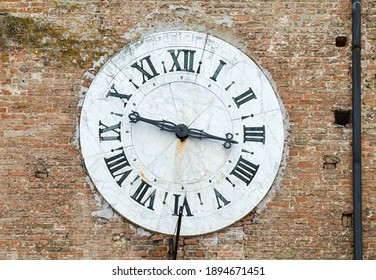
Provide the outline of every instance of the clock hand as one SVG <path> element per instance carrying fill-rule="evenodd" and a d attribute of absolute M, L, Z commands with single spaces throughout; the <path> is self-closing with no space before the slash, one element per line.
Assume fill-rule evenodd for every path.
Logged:
<path fill-rule="evenodd" d="M 230 148 L 232 144 L 238 144 L 238 142 L 234 140 L 231 139 L 233 139 L 233 135 L 232 133 L 228 133 L 224 136 L 226 136 L 226 138 L 224 138 L 212 135 L 207 133 L 202 130 L 196 129 L 188 129 L 188 136 L 195 138 L 202 139 L 211 139 L 216 140 L 225 141 L 223 145 L 226 149 L 229 149 Z"/>
<path fill-rule="evenodd" d="M 135 123 L 139 122 L 140 121 L 148 123 L 158 127 L 162 130 L 170 132 L 175 132 L 176 134 L 176 129 L 177 125 L 169 121 L 164 120 L 158 121 L 160 120 L 154 120 L 141 117 L 138 112 L 132 111 L 128 116 L 130 120 L 130 122 Z"/>
<path fill-rule="evenodd" d="M 135 111 L 131 111 L 133 112 L 128 115 L 130 122 L 135 123 L 142 121 L 153 125 L 158 127 L 162 130 L 170 132 L 174 132 L 179 139 L 182 140 L 186 139 L 189 136 L 194 138 L 203 139 L 210 139 L 222 141 L 225 141 L 223 145 L 226 149 L 230 148 L 232 144 L 237 144 L 238 142 L 233 140 L 233 134 L 229 133 L 226 134 L 226 138 L 215 136 L 207 133 L 202 130 L 194 129 L 189 129 L 186 125 L 182 124 L 177 125 L 172 122 L 164 120 L 158 121 L 160 120 L 155 120 L 141 117 L 139 113 Z"/>
<path fill-rule="evenodd" d="M 186 139 L 188 136 L 188 128 L 186 125 L 182 124 L 177 125 L 172 122 L 164 120 L 154 120 L 141 117 L 138 112 L 132 111 L 132 113 L 128 115 L 130 122 L 135 123 L 139 121 L 141 121 L 154 125 L 158 127 L 162 130 L 170 132 L 174 132 L 179 139 L 182 140 Z"/>

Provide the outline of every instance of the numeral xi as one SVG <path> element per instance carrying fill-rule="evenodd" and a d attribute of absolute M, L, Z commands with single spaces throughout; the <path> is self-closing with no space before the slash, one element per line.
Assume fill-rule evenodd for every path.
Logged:
<path fill-rule="evenodd" d="M 160 75 L 156 70 L 150 58 L 150 55 L 145 57 L 140 60 L 140 65 L 136 62 L 130 66 L 136 69 L 140 72 L 142 73 L 143 79 L 143 85 L 146 81 L 146 79 L 150 80 L 151 79 L 159 75 Z M 148 65 L 149 71 L 145 70 L 144 61 L 146 61 L 147 65 Z M 149 72 L 151 69 L 151 73 Z"/>

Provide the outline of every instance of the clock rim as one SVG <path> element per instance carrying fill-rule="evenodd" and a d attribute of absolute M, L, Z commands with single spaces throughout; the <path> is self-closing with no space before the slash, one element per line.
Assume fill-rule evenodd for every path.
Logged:
<path fill-rule="evenodd" d="M 225 44 L 236 50 L 242 55 L 248 58 L 262 73 L 271 87 L 276 98 L 277 98 L 279 110 L 282 118 L 282 124 L 284 129 L 283 138 L 283 147 L 278 162 L 279 162 L 279 166 L 270 186 L 267 189 L 264 196 L 260 199 L 252 209 L 248 210 L 246 214 L 239 218 L 234 220 L 232 223 L 224 225 L 223 227 L 208 231 L 202 232 L 198 232 L 191 234 L 182 234 L 186 236 L 194 236 L 212 233 L 222 230 L 238 222 L 258 209 L 262 203 L 274 188 L 280 172 L 282 168 L 286 152 L 286 144 L 288 136 L 286 126 L 289 126 L 287 113 L 284 109 L 283 103 L 275 87 L 275 83 L 274 82 L 260 65 L 253 60 L 250 56 L 239 49 L 235 46 L 221 39 L 207 33 L 203 33 L 194 31 L 180 30 L 171 30 L 167 31 L 163 31 L 148 35 L 138 41 L 125 46 L 116 53 L 114 54 L 103 64 L 90 83 L 87 93 L 90 93 L 90 87 L 101 74 L 114 57 L 133 46 L 137 44 L 142 44 L 148 39 L 166 33 L 191 33 L 203 35 L 220 41 L 221 44 Z M 87 174 L 96 190 L 111 208 L 115 212 L 133 224 L 152 232 L 167 234 L 172 234 L 159 229 L 155 230 L 151 229 L 144 226 L 140 225 L 138 221 L 131 220 L 129 217 L 121 213 L 102 195 L 88 170 L 87 169 Z M 82 151 L 81 138 L 82 140 L 81 133 L 82 114 L 79 119 L 78 127 L 79 131 L 79 146 L 84 163 L 86 161 Z M 82 103 L 82 110 L 85 106 L 85 103 L 88 99 L 86 94 Z"/>

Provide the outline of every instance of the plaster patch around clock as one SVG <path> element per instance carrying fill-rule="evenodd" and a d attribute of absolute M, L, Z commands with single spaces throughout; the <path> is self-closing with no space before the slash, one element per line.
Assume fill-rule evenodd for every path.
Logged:
<path fill-rule="evenodd" d="M 92 217 L 97 218 L 106 219 L 104 220 L 109 220 L 113 217 L 114 213 L 110 206 L 107 204 L 102 206 L 104 207 L 100 210 L 92 212 Z"/>
<path fill-rule="evenodd" d="M 226 25 L 227 27 L 231 27 L 233 26 L 233 22 L 231 18 L 227 16 L 222 17 L 224 18 L 214 19 L 214 21 L 215 23 L 221 25 Z"/>
<path fill-rule="evenodd" d="M 73 139 L 73 146 L 77 149 L 79 149 L 79 119 L 77 115 L 75 119 L 76 123 Z M 82 100 L 79 100 L 83 102 L 83 98 Z M 82 106 L 82 102 L 81 105 L 79 106 Z"/>
<path fill-rule="evenodd" d="M 94 195 L 95 201 L 97 202 L 98 206 L 103 207 L 99 210 L 91 212 L 92 217 L 97 218 L 103 219 L 103 222 L 107 221 L 117 216 L 117 215 L 113 210 L 103 198 L 96 190 L 94 185 L 89 176 L 86 176 L 86 182 L 89 186 Z M 107 54 L 100 57 L 99 60 L 93 62 L 93 66 L 87 71 L 83 75 L 81 81 L 81 85 L 79 93 L 78 91 L 78 96 L 79 100 L 77 106 L 78 111 L 82 108 L 84 100 L 89 89 L 86 85 L 88 81 L 91 83 L 95 77 L 93 73 L 97 67 L 102 66 L 108 58 Z M 76 117 L 76 123 L 73 140 L 73 145 L 76 149 L 80 149 L 80 122 L 78 117 Z"/>
<path fill-rule="evenodd" d="M 78 97 L 79 99 L 77 105 L 77 109 L 79 110 L 82 108 L 85 97 L 89 89 L 86 85 L 88 82 L 91 83 L 95 77 L 94 73 L 96 68 L 101 67 L 107 60 L 110 53 L 104 55 L 99 58 L 99 60 L 93 62 L 93 64 L 91 68 L 83 74 L 81 81 L 81 85 L 80 89 L 78 93 Z M 80 149 L 80 139 L 79 132 L 80 130 L 79 125 L 80 127 L 79 119 L 80 118 L 76 117 L 76 123 L 73 141 L 73 145 L 76 149 Z"/>
<path fill-rule="evenodd" d="M 95 189 L 95 187 L 91 180 L 89 176 L 86 176 L 86 182 L 89 186 L 93 193 L 98 206 L 102 207 L 100 210 L 94 211 L 90 215 L 94 218 L 98 218 L 102 219 L 102 223 L 107 221 L 117 216 L 117 215 L 113 210 L 103 198 L 101 195 L 99 195 Z"/>
<path fill-rule="evenodd" d="M 228 231 L 226 235 L 226 240 L 244 240 L 244 239 L 246 235 L 244 231 L 243 230 L 239 230 L 235 231 L 235 230 L 233 231 Z"/>
<path fill-rule="evenodd" d="M 146 236 L 150 237 L 152 234 L 152 233 L 142 228 L 137 228 L 136 233 L 137 234 L 141 236 Z"/>

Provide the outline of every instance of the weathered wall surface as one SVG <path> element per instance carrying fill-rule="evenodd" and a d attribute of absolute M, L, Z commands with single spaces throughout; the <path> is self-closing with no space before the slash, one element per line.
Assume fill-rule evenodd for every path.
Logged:
<path fill-rule="evenodd" d="M 324 1 L 213 1 L 114 1 L 100 0 L 83 1 L 1 0 L 0 5 L 0 259 L 169 259 L 168 236 L 150 233 L 128 222 L 110 209 L 87 180 L 78 144 L 77 127 L 81 103 L 93 77 L 103 63 L 115 52 L 144 35 L 168 29 L 185 29 L 209 33 L 233 44 L 258 62 L 271 76 L 287 111 L 290 122 L 289 152 L 283 178 L 260 208 L 234 225 L 218 232 L 202 236 L 181 239 L 179 259 L 351 259 L 353 250 L 351 218 L 352 208 L 352 126 L 334 124 L 334 110 L 351 110 L 351 1 L 338 0 Z M 362 1 L 363 103 L 363 195 L 364 259 L 376 259 L 376 169 L 375 97 L 376 73 L 376 1 Z M 348 41 L 343 47 L 336 46 L 336 38 L 340 35 L 346 36 Z"/>

